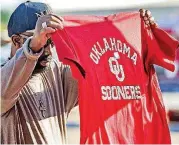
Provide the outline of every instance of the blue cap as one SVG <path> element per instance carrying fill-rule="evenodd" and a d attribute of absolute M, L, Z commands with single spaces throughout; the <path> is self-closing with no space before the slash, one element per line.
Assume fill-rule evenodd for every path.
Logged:
<path fill-rule="evenodd" d="M 35 29 L 36 23 L 39 15 L 43 14 L 41 13 L 46 14 L 51 13 L 52 11 L 49 5 L 48 5 L 44 3 L 37 2 L 33 2 L 27 1 L 27 2 L 20 4 L 15 10 L 12 14 L 9 20 L 8 25 L 8 36 L 10 37 L 14 34 L 18 34 L 28 31 L 26 30 L 31 30 Z"/>

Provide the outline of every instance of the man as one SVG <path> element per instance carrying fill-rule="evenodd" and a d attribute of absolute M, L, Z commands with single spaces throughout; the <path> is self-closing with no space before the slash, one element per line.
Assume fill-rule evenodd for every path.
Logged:
<path fill-rule="evenodd" d="M 2 78 L 1 91 L 1 143 L 6 144 L 59 144 L 66 143 L 66 119 L 69 112 L 78 103 L 77 90 L 77 81 L 73 78 L 69 67 L 52 59 L 52 52 L 53 43 L 50 38 L 52 33 L 59 29 L 63 29 L 63 19 L 53 14 L 52 13 L 48 5 L 42 3 L 30 2 L 28 1 L 18 6 L 11 16 L 8 25 L 8 34 L 12 41 L 11 54 L 11 58 L 1 69 Z M 153 22 L 149 19 L 146 19 L 146 23 Z M 141 11 L 141 15 L 145 15 L 145 11 Z M 146 17 L 150 19 L 150 15 L 146 15 Z"/>
<path fill-rule="evenodd" d="M 53 43 L 51 42 L 50 35 L 52 33 L 57 29 L 63 29 L 62 18 L 55 15 L 51 14 L 51 10 L 48 5 L 42 3 L 28 2 L 23 3 L 15 10 L 10 18 L 8 25 L 8 34 L 11 38 L 12 42 L 11 54 L 11 58 L 1 69 L 2 79 L 1 90 L 1 139 L 3 144 L 43 144 L 59 144 L 66 143 L 66 127 L 65 127 L 67 115 L 70 111 L 77 103 L 77 81 L 73 79 L 69 67 L 57 62 L 52 59 L 52 52 Z M 43 27 L 45 23 L 48 27 Z"/>

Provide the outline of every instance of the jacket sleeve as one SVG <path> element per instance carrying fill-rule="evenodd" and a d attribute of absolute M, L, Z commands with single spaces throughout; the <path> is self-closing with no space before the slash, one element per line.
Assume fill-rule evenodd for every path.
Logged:
<path fill-rule="evenodd" d="M 19 92 L 26 83 L 30 77 L 35 67 L 37 61 L 40 56 L 43 52 L 43 50 L 39 53 L 34 54 L 29 50 L 28 45 L 29 42 L 31 38 L 30 38 L 26 40 L 26 41 L 23 45 L 9 61 L 0 69 L 1 75 L 1 114 L 6 112 L 13 107 L 18 98 L 18 94 Z"/>

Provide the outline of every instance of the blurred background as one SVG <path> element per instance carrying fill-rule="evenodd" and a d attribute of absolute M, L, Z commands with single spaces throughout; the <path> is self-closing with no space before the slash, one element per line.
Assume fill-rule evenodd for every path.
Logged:
<path fill-rule="evenodd" d="M 152 14 L 159 26 L 165 30 L 177 39 L 179 40 L 179 0 L 124 0 L 126 1 L 120 0 L 113 0 L 109 1 L 99 0 L 66 0 L 62 1 L 54 0 L 39 0 L 37 1 L 49 3 L 55 13 L 62 16 L 65 15 L 90 15 L 88 14 L 97 15 L 107 15 L 127 11 L 137 11 L 141 8 L 149 9 L 152 13 Z M 170 72 L 160 67 L 156 66 L 155 65 L 160 85 L 163 95 L 164 102 L 166 106 L 168 121 L 170 128 L 172 139 L 172 144 L 179 144 L 179 51 L 178 49 L 175 63 L 176 67 L 175 72 Z M 1 32 L 0 39 L 1 37 L 0 60 L 1 64 L 5 62 L 8 58 L 10 54 L 10 39 L 7 34 L 7 25 L 10 15 L 21 2 L 25 2 L 25 0 L 0 0 L 1 18 L 1 25 L 0 23 Z M 69 143 L 78 144 L 80 135 L 79 134 L 79 116 L 78 107 L 74 108 L 69 116 L 67 124 L 68 132 L 68 137 Z M 31 0 L 36 1 L 38 0 Z"/>

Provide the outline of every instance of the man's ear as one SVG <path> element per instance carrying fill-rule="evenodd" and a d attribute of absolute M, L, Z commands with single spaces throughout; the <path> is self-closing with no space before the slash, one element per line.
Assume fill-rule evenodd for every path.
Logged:
<path fill-rule="evenodd" d="M 14 45 L 17 49 L 21 47 L 22 43 L 21 45 L 21 40 L 20 36 L 16 35 L 13 35 L 11 38 Z"/>

